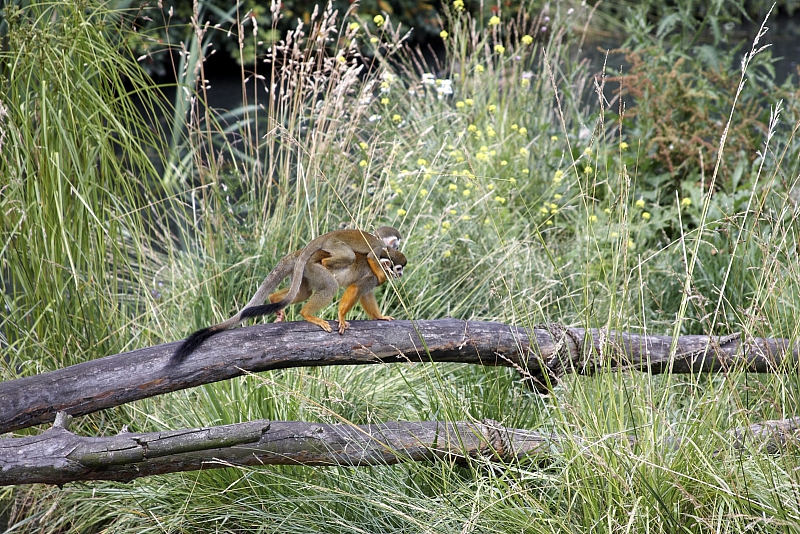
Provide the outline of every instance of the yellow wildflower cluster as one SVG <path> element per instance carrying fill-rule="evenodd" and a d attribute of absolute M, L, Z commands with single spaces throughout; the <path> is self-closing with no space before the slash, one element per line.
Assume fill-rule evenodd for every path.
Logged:
<path fill-rule="evenodd" d="M 376 25 L 376 26 L 380 27 L 384 25 L 385 21 L 385 18 L 381 15 L 380 14 L 374 16 L 373 21 Z"/>
<path fill-rule="evenodd" d="M 500 24 L 501 21 L 499 17 L 497 16 L 492 16 L 489 21 L 489 25 L 491 26 L 495 26 Z"/>
<path fill-rule="evenodd" d="M 464 4 L 463 0 L 454 0 L 453 5 L 453 6 L 456 10 L 457 11 L 463 11 L 464 8 Z"/>

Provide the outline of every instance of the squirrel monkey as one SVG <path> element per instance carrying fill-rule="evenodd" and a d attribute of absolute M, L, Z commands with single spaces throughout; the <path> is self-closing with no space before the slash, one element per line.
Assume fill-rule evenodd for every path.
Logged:
<path fill-rule="evenodd" d="M 387 249 L 379 262 L 364 254 L 356 254 L 356 260 L 347 266 L 323 267 L 324 253 L 318 252 L 313 255 L 304 272 L 303 279 L 297 294 L 290 304 L 308 300 L 299 313 L 307 321 L 317 325 L 327 332 L 333 331 L 329 323 L 314 315 L 331 301 L 340 287 L 346 288 L 339 305 L 338 311 L 339 333 L 343 334 L 350 325 L 345 319 L 346 314 L 359 302 L 371 319 L 392 321 L 392 317 L 383 315 L 378 306 L 373 291 L 388 279 L 401 277 L 407 262 L 406 258 L 399 250 Z M 284 300 L 291 288 L 288 288 L 269 295 L 269 299 L 272 304 Z"/>
<path fill-rule="evenodd" d="M 376 278 L 385 277 L 384 270 L 390 269 L 390 258 L 387 251 L 398 249 L 402 236 L 394 227 L 382 226 L 375 231 L 375 235 L 359 230 L 349 229 L 333 231 L 317 237 L 302 249 L 282 258 L 262 282 L 257 291 L 244 308 L 232 317 L 218 324 L 195 331 L 180 345 L 170 360 L 170 365 L 179 363 L 191 354 L 207 339 L 217 333 L 234 327 L 247 318 L 260 316 L 278 312 L 294 301 L 300 289 L 307 267 L 311 267 L 310 273 L 314 283 L 327 287 L 316 279 L 328 279 L 328 287 L 332 275 L 323 271 L 329 268 L 336 270 L 345 269 L 356 261 L 356 254 L 365 255 L 367 262 L 371 267 Z M 293 282 L 280 300 L 266 305 L 262 304 L 284 278 L 291 275 Z M 316 261 L 311 261 L 313 255 L 318 252 L 323 256 Z"/>

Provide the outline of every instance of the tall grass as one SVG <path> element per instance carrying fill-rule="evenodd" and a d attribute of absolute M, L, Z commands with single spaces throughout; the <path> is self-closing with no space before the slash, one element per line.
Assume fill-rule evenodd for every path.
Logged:
<path fill-rule="evenodd" d="M 73 10 L 57 2 L 29 9 L 2 58 L 4 95 L 2 178 L 2 261 L 7 286 L 3 324 L 4 379 L 181 336 L 226 317 L 247 301 L 271 265 L 315 236 L 343 225 L 366 227 L 392 223 L 408 237 L 403 250 L 411 262 L 402 281 L 381 293 L 382 307 L 396 317 L 494 320 L 528 327 L 547 322 L 659 334 L 743 332 L 746 336 L 797 337 L 797 140 L 775 111 L 765 131 L 760 159 L 729 167 L 722 149 L 716 183 L 700 171 L 678 179 L 660 169 L 649 144 L 647 118 L 608 104 L 602 86 L 571 43 L 593 12 L 559 3 L 545 13 L 523 11 L 513 20 L 473 20 L 454 3 L 444 18 L 446 54 L 435 67 L 399 47 L 403 29 L 325 10 L 271 49 L 265 61 L 242 73 L 243 107 L 222 113 L 203 106 L 205 33 L 200 3 L 187 36 L 185 60 L 167 155 L 130 105 L 130 92 L 145 94 L 147 83 L 103 30 L 110 22 L 103 10 Z M 296 369 L 251 376 L 135 403 L 108 415 L 84 418 L 87 433 L 113 432 L 126 423 L 141 431 L 257 419 L 368 423 L 396 420 L 498 420 L 509 426 L 553 431 L 576 438 L 547 466 L 516 464 L 499 467 L 476 460 L 464 468 L 448 462 L 368 468 L 240 468 L 152 477 L 127 485 L 97 483 L 60 488 L 17 488 L 2 495 L 13 531 L 516 532 L 602 531 L 725 532 L 791 530 L 798 521 L 796 454 L 709 455 L 723 449 L 729 428 L 797 413 L 798 384 L 794 374 L 755 377 L 735 368 L 714 376 L 655 376 L 623 372 L 567 377 L 548 398 L 528 394 L 512 370 L 407 364 L 358 368 Z M 260 39 L 250 19 L 232 9 L 227 22 L 242 41 Z M 25 47 L 25 28 L 65 41 L 38 54 Z M 741 108 L 732 107 L 719 126 L 735 130 Z M 623 434 L 637 437 L 635 447 L 609 437 Z M 678 448 L 663 447 L 665 438 L 684 437 Z M 796 108 L 788 101 L 782 115 L 796 120 Z M 59 70 L 36 67 L 60 57 Z M 714 157 L 698 142 L 700 158 Z M 43 23 L 64 18 L 63 28 Z"/>

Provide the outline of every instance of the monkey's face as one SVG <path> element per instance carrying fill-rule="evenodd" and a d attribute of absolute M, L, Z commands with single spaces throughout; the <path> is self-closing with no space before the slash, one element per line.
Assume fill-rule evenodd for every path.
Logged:
<path fill-rule="evenodd" d="M 388 236 L 383 238 L 384 243 L 388 249 L 394 250 L 398 250 L 400 246 L 401 238 L 398 236 Z"/>
<path fill-rule="evenodd" d="M 399 263 L 395 263 L 390 259 L 384 258 L 380 260 L 382 268 L 389 278 L 399 278 L 403 276 L 404 268 L 404 264 Z"/>

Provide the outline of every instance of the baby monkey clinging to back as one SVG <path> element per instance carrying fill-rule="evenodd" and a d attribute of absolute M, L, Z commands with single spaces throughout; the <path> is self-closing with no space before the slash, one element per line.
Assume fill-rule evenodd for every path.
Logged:
<path fill-rule="evenodd" d="M 374 235 L 358 230 L 340 230 L 327 233 L 312 240 L 306 247 L 283 258 L 267 276 L 247 305 L 234 316 L 220 323 L 194 332 L 180 345 L 170 360 L 170 365 L 180 363 L 193 352 L 207 339 L 217 333 L 234 327 L 247 318 L 276 313 L 292 303 L 304 300 L 311 295 L 313 299 L 300 311 L 304 318 L 328 331 L 330 327 L 327 322 L 312 315 L 332 300 L 341 284 L 348 284 L 339 309 L 340 334 L 346 329 L 344 316 L 359 299 L 370 317 L 388 320 L 392 318 L 380 315 L 372 291 L 390 276 L 398 276 L 394 263 L 400 266 L 399 276 L 406 262 L 405 257 L 397 251 L 402 237 L 395 228 L 384 226 L 377 229 Z M 290 287 L 278 293 L 272 293 L 284 278 L 291 274 L 292 278 Z M 370 287 L 371 282 L 365 275 L 373 277 L 375 285 Z M 269 295 L 271 304 L 261 304 Z M 298 297 L 304 282 L 305 293 Z M 321 293 L 318 298 L 313 298 L 314 293 Z M 366 274 L 365 263 L 371 273 Z M 359 286 L 351 291 L 350 286 Z M 350 302 L 344 311 L 345 302 Z"/>

